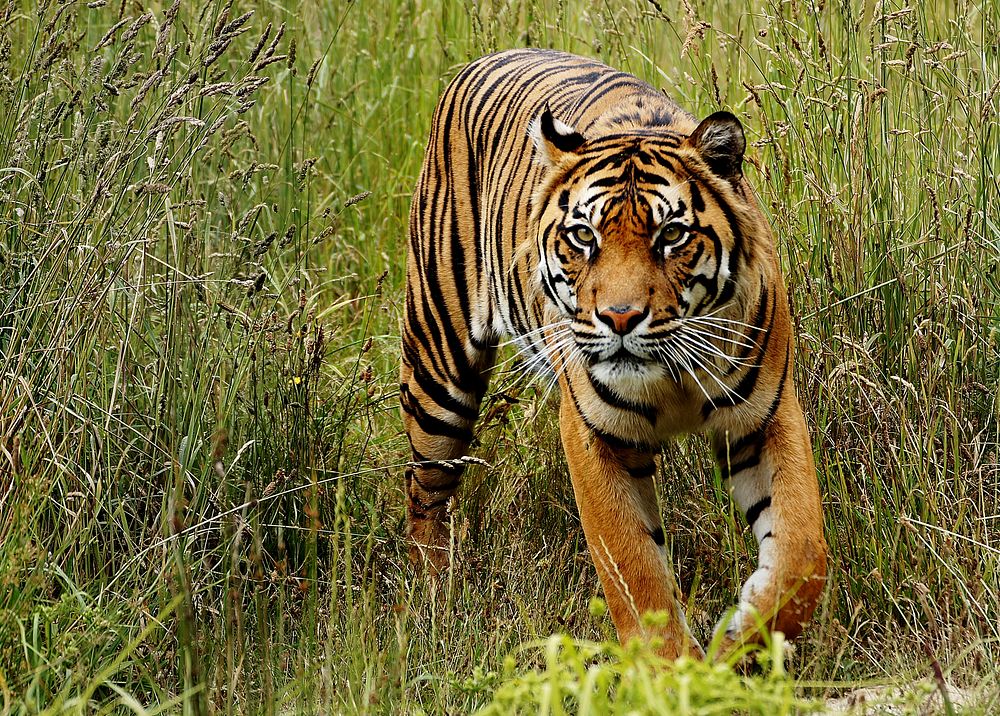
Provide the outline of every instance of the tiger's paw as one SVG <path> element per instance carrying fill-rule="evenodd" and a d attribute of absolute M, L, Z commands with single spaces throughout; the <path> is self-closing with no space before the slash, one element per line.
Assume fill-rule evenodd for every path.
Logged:
<path fill-rule="evenodd" d="M 766 625 L 757 611 L 752 605 L 741 603 L 718 622 L 713 632 L 713 636 L 708 652 L 717 660 L 724 660 L 741 647 L 752 644 L 760 644 L 762 634 L 766 629 Z"/>
<path fill-rule="evenodd" d="M 432 577 L 435 577 L 453 566 L 455 561 L 455 551 L 452 547 L 449 525 L 435 519 L 410 519 L 408 539 L 408 552 L 409 560 L 418 573 L 425 573 Z"/>
<path fill-rule="evenodd" d="M 712 644 L 718 660 L 724 658 L 742 645 L 760 643 L 763 632 L 768 630 L 766 615 L 774 612 L 775 601 L 773 597 L 775 590 L 771 583 L 766 569 L 758 569 L 747 581 L 742 589 L 740 602 L 719 621 L 713 631 Z M 762 608 L 766 603 L 770 609 Z"/>
<path fill-rule="evenodd" d="M 676 598 L 673 602 L 673 611 L 654 611 L 643 613 L 633 629 L 623 629 L 619 631 L 619 640 L 624 644 L 632 640 L 644 642 L 661 658 L 670 661 L 685 657 L 701 661 L 705 658 L 705 650 L 691 632 L 684 611 L 682 602 Z"/>
<path fill-rule="evenodd" d="M 770 567 L 759 567 L 744 584 L 737 607 L 720 620 L 714 631 L 713 644 L 717 644 L 717 658 L 723 658 L 743 645 L 762 643 L 765 633 L 781 631 L 787 639 L 793 639 L 800 635 L 810 619 L 819 599 L 825 580 L 825 573 L 803 578 L 781 586 L 774 580 Z"/>

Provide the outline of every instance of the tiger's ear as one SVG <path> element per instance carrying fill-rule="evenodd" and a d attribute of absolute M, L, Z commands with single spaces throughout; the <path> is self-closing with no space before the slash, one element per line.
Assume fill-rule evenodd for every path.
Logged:
<path fill-rule="evenodd" d="M 537 161 L 548 166 L 558 164 L 566 154 L 575 154 L 586 139 L 572 127 L 553 116 L 550 108 L 546 106 L 542 114 L 529 124 L 529 134 L 537 151 Z"/>
<path fill-rule="evenodd" d="M 716 174 L 734 184 L 738 183 L 742 175 L 742 165 L 746 142 L 742 125 L 734 115 L 724 110 L 713 114 L 703 120 L 686 141 L 687 145 L 698 151 L 710 169 Z"/>

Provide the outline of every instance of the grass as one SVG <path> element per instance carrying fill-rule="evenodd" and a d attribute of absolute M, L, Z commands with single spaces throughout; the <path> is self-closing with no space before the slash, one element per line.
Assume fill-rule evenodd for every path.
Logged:
<path fill-rule="evenodd" d="M 296 4 L 98 2 L 0 4 L 0 696 L 5 714 L 73 712 L 195 713 L 456 713 L 594 707 L 690 713 L 775 712 L 864 683 L 903 683 L 935 674 L 978 695 L 970 713 L 989 713 L 1000 700 L 1000 522 L 1000 269 L 999 212 L 1000 4 L 986 2 L 874 3 L 573 2 L 566 0 L 431 3 L 418 0 Z M 810 633 L 756 677 L 689 664 L 665 672 L 611 643 L 609 620 L 587 609 L 599 590 L 576 517 L 551 405 L 513 372 L 498 377 L 477 431 L 476 451 L 491 467 L 471 469 L 453 519 L 462 565 L 436 590 L 409 573 L 403 540 L 402 464 L 408 457 L 396 406 L 397 347 L 408 205 L 436 96 L 463 63 L 489 50 L 527 44 L 552 46 L 594 56 L 645 77 L 702 117 L 721 106 L 739 114 L 748 131 L 750 175 L 779 239 L 799 336 L 796 380 L 812 431 L 832 553 L 830 585 Z M 727 500 L 702 439 L 666 446 L 660 498 L 693 627 L 702 638 L 733 600 L 754 559 L 752 541 Z M 724 691 L 744 701 L 710 700 Z"/>

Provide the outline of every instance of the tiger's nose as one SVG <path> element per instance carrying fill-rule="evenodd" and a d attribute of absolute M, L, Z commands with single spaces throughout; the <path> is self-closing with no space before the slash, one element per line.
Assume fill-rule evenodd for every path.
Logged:
<path fill-rule="evenodd" d="M 648 314 L 648 307 L 640 311 L 632 306 L 611 306 L 600 311 L 597 315 L 600 320 L 607 325 L 616 333 L 624 336 L 633 330 Z"/>

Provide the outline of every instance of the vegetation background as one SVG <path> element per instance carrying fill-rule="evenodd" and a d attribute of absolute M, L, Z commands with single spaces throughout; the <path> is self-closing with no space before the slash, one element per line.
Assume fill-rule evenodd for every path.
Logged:
<path fill-rule="evenodd" d="M 999 5 L 995 0 L 879 1 L 547 0 L 294 2 L 110 0 L 0 2 L 0 700 L 3 712 L 255 712 L 466 713 L 496 700 L 494 711 L 584 709 L 589 694 L 604 693 L 603 707 L 683 713 L 777 712 L 860 683 L 940 675 L 979 694 L 977 713 L 998 707 L 1000 649 L 1000 242 Z M 402 465 L 408 457 L 396 406 L 398 339 L 408 206 L 436 96 L 464 62 L 495 48 L 547 45 L 597 57 L 660 86 L 699 117 L 724 107 L 741 117 L 749 134 L 748 171 L 779 238 L 799 338 L 796 380 L 812 431 L 832 553 L 829 587 L 813 627 L 778 668 L 758 677 L 689 664 L 670 675 L 649 672 L 640 654 L 544 637 L 555 632 L 597 642 L 611 636 L 609 622 L 587 606 L 599 590 L 574 509 L 556 430 L 556 410 L 511 361 L 484 408 L 474 453 L 491 465 L 471 469 L 454 517 L 461 564 L 436 591 L 411 575 L 405 560 Z M 702 639 L 733 600 L 756 555 L 701 438 L 665 447 L 659 495 L 693 624 Z"/>

